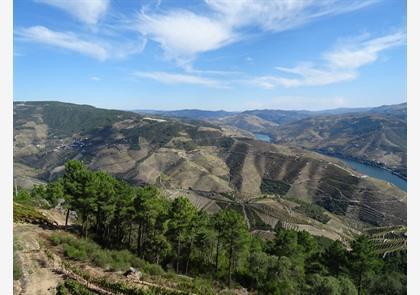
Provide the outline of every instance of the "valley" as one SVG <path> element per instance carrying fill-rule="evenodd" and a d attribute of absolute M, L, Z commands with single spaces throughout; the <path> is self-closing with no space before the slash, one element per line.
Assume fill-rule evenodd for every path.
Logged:
<path fill-rule="evenodd" d="M 406 192 L 407 190 L 407 181 L 403 177 L 396 175 L 396 173 L 380 167 L 370 164 L 370 162 L 366 163 L 366 164 L 362 162 L 344 158 L 334 157 L 337 159 L 344 162 L 344 163 L 357 171 L 365 176 L 369 176 L 389 182 L 398 187 L 402 190 Z M 271 137 L 265 134 L 259 133 L 254 133 L 256 140 L 260 140 L 266 142 L 272 142 Z"/>
<path fill-rule="evenodd" d="M 41 278 L 44 283 L 39 289 L 87 290 L 96 294 L 167 294 L 258 294 L 269 287 L 267 278 L 261 286 L 252 280 L 242 281 L 240 274 L 244 271 L 255 273 L 250 260 L 277 259 L 275 255 L 287 255 L 300 269 L 312 266 L 312 251 L 326 255 L 334 246 L 348 252 L 369 235 L 373 253 L 394 253 L 406 248 L 406 192 L 388 182 L 364 175 L 342 161 L 290 143 L 272 143 L 273 133 L 252 131 L 211 121 L 99 109 L 93 107 L 56 102 L 16 102 L 14 106 L 14 176 L 16 192 L 15 233 L 23 248 L 16 250 L 23 272 L 15 282 L 15 289 L 24 294 L 34 294 L 29 291 L 36 280 Z M 173 239 L 174 229 L 181 235 L 182 227 L 178 227 L 178 218 L 187 218 L 191 232 L 185 240 Z M 121 273 L 134 264 L 141 269 L 142 280 L 127 280 Z M 295 255 L 280 247 L 289 241 L 294 247 L 291 238 L 296 240 Z M 66 218 L 63 203 L 71 211 L 69 227 L 64 225 Z M 191 218 L 171 211 L 185 209 L 197 217 Z M 229 244 L 241 254 L 233 257 L 226 248 Z M 223 240 L 221 258 L 219 263 L 219 246 L 216 233 Z M 318 271 L 305 270 L 308 281 Z M 198 255 L 203 247 L 208 247 L 209 256 Z M 35 239 L 43 242 L 37 244 L 26 246 Z M 217 268 L 216 273 L 209 273 L 209 266 Z M 310 287 L 295 285 L 291 290 Z M 144 227 L 142 219 L 149 222 L 149 227 Z M 354 290 L 353 282 L 345 282 Z M 27 247 L 37 248 L 29 253 Z M 261 275 L 270 273 L 266 268 Z M 39 228 L 26 223 L 39 224 Z M 278 283 L 286 279 L 277 277 Z M 91 259 L 87 253 L 94 253 Z"/>
<path fill-rule="evenodd" d="M 378 107 L 372 108 L 353 108 L 335 109 L 323 111 L 296 111 L 274 110 L 255 110 L 233 113 L 214 112 L 210 115 L 208 111 L 205 116 L 199 110 L 186 110 L 166 112 L 162 111 L 158 115 L 200 119 L 213 123 L 220 126 L 232 126 L 248 132 L 264 134 L 271 137 L 274 143 L 288 144 L 330 155 L 357 161 L 369 165 L 387 169 L 402 178 L 406 178 L 407 162 L 406 158 L 407 142 L 406 136 L 407 130 L 407 103 Z"/>
<path fill-rule="evenodd" d="M 361 175 L 336 159 L 290 145 L 272 144 L 252 139 L 252 134 L 233 127 L 215 125 L 207 122 L 194 120 L 140 115 L 128 112 L 97 110 L 91 107 L 52 102 L 36 103 L 15 103 L 15 166 L 14 177 L 17 185 L 28 185 L 32 180 L 48 182 L 62 175 L 65 162 L 72 159 L 81 160 L 94 170 L 104 170 L 135 185 L 156 184 L 170 198 L 184 194 L 199 208 L 214 214 L 222 208 L 231 207 L 247 217 L 250 228 L 257 231 L 271 229 L 282 223 L 332 238 L 346 240 L 354 233 L 369 225 L 406 224 L 406 194 L 398 188 L 383 181 Z M 319 207 L 331 221 L 324 223 L 312 218 L 300 209 L 304 204 L 313 204 Z M 56 124 L 54 114 L 58 114 L 62 120 L 60 124 Z"/>

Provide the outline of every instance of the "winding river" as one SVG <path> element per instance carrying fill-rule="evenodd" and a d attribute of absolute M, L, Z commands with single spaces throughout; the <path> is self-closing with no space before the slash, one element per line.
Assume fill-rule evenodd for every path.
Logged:
<path fill-rule="evenodd" d="M 385 169 L 378 167 L 358 162 L 353 160 L 335 157 L 337 159 L 349 166 L 360 173 L 372 177 L 386 181 L 393 184 L 398 187 L 402 190 L 406 192 L 407 190 L 407 181 L 401 178 L 389 171 Z M 272 142 L 271 137 L 266 134 L 258 133 L 254 133 L 256 139 L 267 142 Z"/>

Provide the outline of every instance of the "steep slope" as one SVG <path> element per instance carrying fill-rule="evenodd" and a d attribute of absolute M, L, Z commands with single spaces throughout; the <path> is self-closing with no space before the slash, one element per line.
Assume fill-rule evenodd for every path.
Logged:
<path fill-rule="evenodd" d="M 380 166 L 390 169 L 402 177 L 406 177 L 407 169 L 406 157 L 407 103 L 393 105 L 386 105 L 374 108 L 345 108 L 317 111 L 254 110 L 235 113 L 220 111 L 184 110 L 165 112 L 156 112 L 163 115 L 197 119 L 208 121 L 220 126 L 233 127 L 252 133 L 265 133 L 279 143 L 287 143 L 328 154 L 350 158 L 358 161 Z M 252 134 L 247 134 L 243 131 L 242 135 L 246 137 L 252 137 Z"/>
<path fill-rule="evenodd" d="M 57 126 L 51 125 L 51 119 L 45 119 L 46 110 L 50 107 L 49 103 L 15 103 L 15 137 L 14 144 L 15 180 L 31 178 L 47 181 L 61 175 L 65 162 L 71 159 L 81 159 L 93 169 L 105 170 L 134 184 L 155 183 L 171 197 L 182 194 L 187 196 L 199 207 L 211 212 L 230 206 L 249 217 L 251 227 L 258 229 L 272 228 L 281 223 L 316 232 L 326 231 L 337 238 L 349 235 L 348 231 L 368 223 L 377 225 L 406 224 L 406 194 L 397 188 L 384 182 L 369 178 L 365 178 L 336 160 L 302 149 L 256 141 L 248 138 L 228 136 L 225 129 L 208 123 L 178 120 L 170 118 L 146 117 L 131 113 L 98 110 L 98 115 L 109 114 L 110 120 L 100 121 L 91 113 L 83 124 L 93 128 L 71 134 L 64 131 L 59 138 Z M 323 223 L 306 213 L 304 204 L 318 204 L 331 221 Z M 68 105 L 62 104 L 63 109 L 68 109 Z M 25 117 L 20 114 L 21 110 L 25 111 Z M 65 130 L 72 128 L 71 124 Z"/>
<path fill-rule="evenodd" d="M 311 149 L 334 155 L 338 155 L 383 166 L 390 168 L 402 176 L 406 176 L 407 158 L 406 160 L 407 142 L 407 127 L 406 118 L 403 111 L 384 112 L 379 110 L 373 110 L 366 113 L 359 113 L 343 115 L 325 116 L 319 116 L 301 120 L 287 124 L 277 129 L 274 136 L 276 141 L 280 143 L 286 143 Z"/>

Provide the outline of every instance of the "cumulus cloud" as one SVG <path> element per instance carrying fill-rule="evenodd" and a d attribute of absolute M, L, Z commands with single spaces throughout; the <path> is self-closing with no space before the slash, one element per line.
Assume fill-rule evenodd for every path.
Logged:
<path fill-rule="evenodd" d="M 175 60 L 179 65 L 184 66 L 192 62 L 197 54 L 217 49 L 242 39 L 249 28 L 255 28 L 260 31 L 267 31 L 276 32 L 288 30 L 325 16 L 334 15 L 356 10 L 376 2 L 376 0 L 350 0 L 346 1 L 332 0 L 303 1 L 281 0 L 261 1 L 257 0 L 206 0 L 207 12 L 199 14 L 188 10 L 172 10 L 156 13 L 150 12 L 146 9 L 140 13 L 138 27 L 139 31 L 151 39 L 160 44 L 167 58 Z"/>
<path fill-rule="evenodd" d="M 142 78 L 148 78 L 160 82 L 167 84 L 188 84 L 205 86 L 210 87 L 222 88 L 226 87 L 223 82 L 213 79 L 207 78 L 194 75 L 184 74 L 173 73 L 161 72 L 143 72 L 139 71 L 134 73 L 135 76 Z"/>
<path fill-rule="evenodd" d="M 96 24 L 102 17 L 104 17 L 109 7 L 110 1 L 108 0 L 88 0 L 90 1 L 82 0 L 36 0 L 36 2 L 47 4 L 58 8 L 68 13 L 80 21 L 87 24 L 92 25 Z"/>
<path fill-rule="evenodd" d="M 361 38 L 352 38 L 338 44 L 331 50 L 324 53 L 320 63 L 316 64 L 304 62 L 294 67 L 276 67 L 277 70 L 289 75 L 289 77 L 281 76 L 264 76 L 253 78 L 248 82 L 263 88 L 270 89 L 277 86 L 290 87 L 327 85 L 343 81 L 352 80 L 358 76 L 358 69 L 374 62 L 378 59 L 380 53 L 387 49 L 405 44 L 405 32 L 397 32 L 387 35 L 369 39 L 364 36 Z"/>
<path fill-rule="evenodd" d="M 146 36 L 159 43 L 167 58 L 176 60 L 181 65 L 188 64 L 199 53 L 217 49 L 235 40 L 235 35 L 228 26 L 214 19 L 198 15 L 185 10 L 178 10 L 163 14 L 155 14 L 147 15 L 143 12 L 140 16 L 139 30 Z"/>
<path fill-rule="evenodd" d="M 32 26 L 34 27 L 24 28 L 17 31 L 17 36 L 25 40 L 46 44 L 66 49 L 90 56 L 95 58 L 99 60 L 104 60 L 108 58 L 108 53 L 105 47 L 98 43 L 91 41 L 84 40 L 75 34 L 70 32 L 61 32 L 53 31 L 45 27 L 41 26 Z"/>

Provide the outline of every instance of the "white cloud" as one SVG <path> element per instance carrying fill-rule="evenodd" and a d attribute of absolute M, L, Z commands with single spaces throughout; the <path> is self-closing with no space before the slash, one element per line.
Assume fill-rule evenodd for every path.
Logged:
<path fill-rule="evenodd" d="M 143 51 L 148 39 L 142 38 L 136 41 L 128 41 L 124 40 L 114 41 L 99 41 L 89 35 L 83 38 L 76 34 L 71 32 L 62 32 L 54 31 L 42 26 L 33 26 L 35 27 L 24 28 L 16 30 L 16 35 L 22 40 L 45 44 L 77 52 L 97 59 L 103 61 L 110 58 L 123 59 L 130 55 L 137 54 Z"/>
<path fill-rule="evenodd" d="M 318 18 L 353 11 L 375 3 L 378 0 L 348 0 L 344 1 L 336 0 L 318 0 L 314 1 L 278 0 L 263 1 L 259 0 L 205 0 L 210 8 L 222 15 L 228 24 L 237 28 L 248 26 L 256 26 L 265 31 L 282 31 L 302 25 Z"/>
<path fill-rule="evenodd" d="M 109 7 L 110 1 L 108 0 L 52 0 L 36 0 L 36 2 L 44 3 L 58 8 L 63 10 L 70 14 L 74 17 L 80 21 L 90 25 L 96 24 L 106 13 Z"/>
<path fill-rule="evenodd" d="M 96 81 L 100 81 L 101 79 L 100 78 L 96 76 L 92 76 L 91 78 L 90 76 L 90 80 Z"/>
<path fill-rule="evenodd" d="M 272 0 L 268 1 L 254 0 L 206 0 L 208 11 L 201 14 L 186 10 L 173 10 L 156 13 L 148 13 L 148 9 L 144 9 L 140 15 L 138 29 L 142 33 L 159 44 L 164 51 L 166 57 L 174 60 L 180 65 L 184 67 L 189 65 L 199 53 L 217 49 L 237 41 L 245 37 L 247 29 L 254 27 L 261 31 L 277 32 L 291 29 L 322 17 L 353 11 L 372 4 L 378 0 L 349 0 L 345 1 L 335 0 L 300 1 L 290 0 Z"/>
<path fill-rule="evenodd" d="M 170 12 L 166 14 L 157 14 L 147 15 L 143 12 L 140 16 L 139 30 L 144 35 L 159 43 L 167 58 L 176 60 L 181 65 L 185 65 L 192 61 L 196 54 L 212 50 L 217 49 L 235 40 L 235 35 L 230 29 L 222 23 L 214 19 L 197 15 L 191 12 L 183 10 L 179 10 Z"/>
<path fill-rule="evenodd" d="M 48 28 L 41 26 L 32 27 L 21 29 L 16 32 L 18 36 L 25 40 L 46 44 L 58 47 L 63 48 L 83 54 L 93 57 L 99 60 L 104 60 L 108 58 L 108 53 L 105 47 L 98 43 L 91 41 L 84 40 L 79 37 L 73 33 L 69 32 L 60 32 L 49 30 Z"/>
<path fill-rule="evenodd" d="M 404 32 L 397 32 L 392 34 L 368 40 L 363 40 L 359 43 L 343 42 L 337 46 L 335 49 L 324 54 L 323 57 L 332 66 L 342 68 L 347 68 L 351 69 L 360 67 L 376 61 L 380 52 L 386 49 L 404 44 L 406 38 Z"/>
<path fill-rule="evenodd" d="M 291 68 L 285 68 L 279 67 L 276 69 L 287 73 L 294 74 L 300 78 L 278 78 L 278 81 L 282 86 L 287 87 L 326 85 L 343 81 L 355 79 L 357 76 L 357 72 L 350 70 L 345 69 L 345 70 L 327 67 L 328 68 L 319 68 L 311 66 L 303 66 L 305 65 Z"/>
<path fill-rule="evenodd" d="M 349 39 L 337 45 L 334 49 L 327 52 L 322 55 L 322 60 L 319 64 L 305 63 L 301 63 L 294 67 L 276 67 L 276 69 L 289 75 L 288 77 L 282 76 L 263 76 L 250 79 L 248 82 L 263 88 L 270 89 L 277 86 L 290 87 L 327 85 L 343 81 L 352 80 L 358 76 L 358 69 L 374 62 L 378 59 L 380 51 L 405 44 L 405 33 L 399 32 L 384 36 L 370 39 L 366 39 L 366 37 Z"/>
<path fill-rule="evenodd" d="M 181 74 L 170 73 L 164 72 L 135 72 L 134 75 L 138 77 L 145 78 L 153 79 L 153 80 L 167 84 L 185 84 L 200 85 L 210 87 L 224 88 L 227 86 L 221 82 L 217 80 L 207 78 L 193 75 Z"/>

